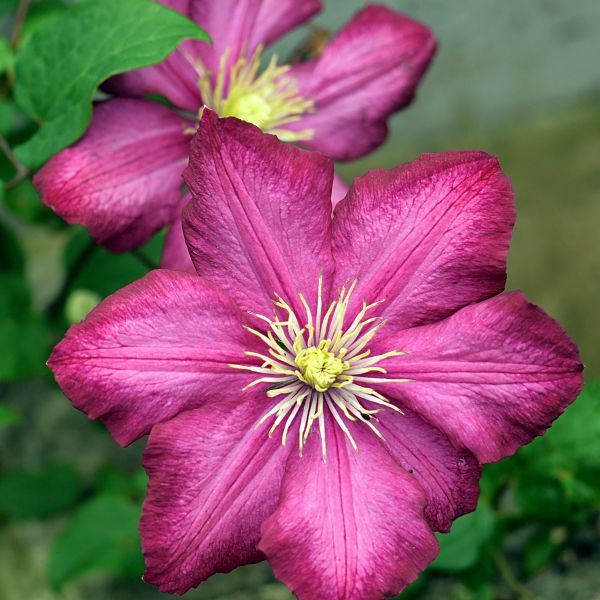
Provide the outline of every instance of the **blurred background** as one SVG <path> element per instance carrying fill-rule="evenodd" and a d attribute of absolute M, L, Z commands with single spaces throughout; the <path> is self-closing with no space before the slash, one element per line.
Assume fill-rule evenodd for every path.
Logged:
<path fill-rule="evenodd" d="M 429 24 L 440 40 L 439 52 L 411 107 L 394 118 L 388 143 L 367 158 L 338 167 L 346 181 L 374 167 L 391 167 L 426 151 L 477 148 L 497 155 L 515 187 L 518 218 L 509 260 L 509 288 L 519 288 L 561 322 L 581 348 L 588 384 L 583 394 L 547 434 L 502 463 L 485 468 L 478 511 L 457 521 L 451 534 L 441 537 L 442 552 L 439 558 L 401 598 L 467 600 L 600 600 L 600 383 L 600 345 L 596 340 L 600 326 L 600 7 L 598 0 L 456 0 L 397 0 L 387 4 Z M 72 268 L 89 237 L 82 229 L 66 226 L 40 203 L 28 177 L 5 192 L 0 207 L 0 600 L 91 600 L 165 597 L 140 581 L 143 565 L 137 535 L 137 521 L 146 478 L 138 463 L 143 442 L 122 450 L 101 427 L 74 410 L 58 389 L 44 365 L 50 348 L 70 322 L 79 320 L 96 301 L 148 271 L 144 261 L 130 254 L 114 256 L 98 248 L 74 277 Z M 184 597 L 192 599 L 281 600 L 292 597 L 263 563 L 218 576 Z M 11 145 L 30 134 L 30 125 L 8 97 L 11 63 L 5 47 L 13 26 L 17 1 L 0 0 L 0 125 L 0 132 Z M 324 0 L 325 8 L 315 23 L 335 32 L 363 3 L 356 0 Z M 23 33 L 57 11 L 70 10 L 60 0 L 33 1 Z M 303 28 L 280 42 L 275 50 L 284 58 L 311 32 Z M 7 182 L 15 174 L 4 152 L 0 151 L 0 176 Z M 142 252 L 158 262 L 162 240 L 160 234 Z"/>

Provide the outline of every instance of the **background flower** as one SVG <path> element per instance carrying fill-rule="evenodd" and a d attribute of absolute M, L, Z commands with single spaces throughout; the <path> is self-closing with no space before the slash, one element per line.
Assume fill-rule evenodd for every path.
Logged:
<path fill-rule="evenodd" d="M 283 68 L 268 67 L 260 76 L 259 50 L 309 18 L 321 8 L 319 0 L 254 0 L 234 1 L 191 0 L 164 3 L 190 17 L 208 31 L 214 43 L 186 41 L 162 64 L 115 77 L 106 88 L 121 96 L 162 95 L 175 105 L 171 109 L 145 99 L 119 98 L 97 104 L 90 128 L 77 144 L 53 157 L 34 179 L 43 201 L 68 222 L 86 225 L 95 240 L 113 251 L 131 250 L 147 242 L 154 232 L 179 216 L 181 176 L 186 160 L 189 137 L 204 103 L 225 115 L 239 116 L 292 141 L 298 141 L 342 161 L 366 154 L 385 140 L 388 116 L 410 102 L 435 50 L 435 40 L 427 27 L 380 4 L 365 7 L 336 35 L 319 56 L 307 62 Z"/>

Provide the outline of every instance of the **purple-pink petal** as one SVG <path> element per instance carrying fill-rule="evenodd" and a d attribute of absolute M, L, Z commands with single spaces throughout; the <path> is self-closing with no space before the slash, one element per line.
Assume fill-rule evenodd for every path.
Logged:
<path fill-rule="evenodd" d="M 439 154 L 426 154 L 414 161 L 390 170 L 375 170 L 355 180 L 347 196 L 336 208 L 333 224 L 333 250 L 336 263 L 336 286 L 358 277 L 355 298 L 355 306 L 364 299 L 368 302 L 385 300 L 380 310 L 394 327 L 403 328 L 442 319 L 465 305 L 482 300 L 503 290 L 506 278 L 505 265 L 515 214 L 513 197 L 509 180 L 503 174 L 496 159 L 482 152 L 448 152 Z"/>
<path fill-rule="evenodd" d="M 195 269 L 190 256 L 184 237 L 180 213 L 170 225 L 167 232 L 164 244 L 161 260 L 161 267 L 167 269 L 195 273 Z M 186 193 L 183 198 L 181 204 L 181 211 L 191 199 L 191 194 Z"/>
<path fill-rule="evenodd" d="M 182 178 L 189 146 L 189 138 L 183 131 L 192 124 L 166 107 L 143 100 L 115 99 L 96 105 L 90 128 L 77 143 L 53 157 L 33 179 L 44 203 L 69 223 L 77 223 L 86 226 L 96 241 L 114 251 L 126 251 L 143 244 L 159 229 L 172 220 L 179 201 Z"/>
<path fill-rule="evenodd" d="M 416 413 L 447 434 L 454 443 L 473 452 L 482 463 L 496 461 L 513 453 L 522 445 L 541 435 L 577 396 L 582 386 L 582 367 L 576 347 L 559 325 L 539 308 L 527 302 L 521 293 L 511 292 L 463 309 L 442 322 L 401 331 L 388 331 L 384 345 L 406 351 L 407 355 L 388 360 L 384 365 L 390 378 L 407 378 L 415 381 L 382 385 L 380 391 Z"/>
<path fill-rule="evenodd" d="M 289 31 L 305 22 L 321 9 L 321 0 L 190 0 L 190 17 L 209 32 L 213 41 L 213 48 L 204 47 L 201 54 L 203 62 L 214 75 L 218 70 L 221 56 L 228 51 L 227 66 L 233 65 L 242 54 L 250 56 L 259 45 L 267 46 Z"/>
<path fill-rule="evenodd" d="M 206 44 L 206 42 L 182 42 L 181 46 L 159 64 L 127 72 L 111 78 L 101 87 L 106 91 L 117 96 L 132 97 L 140 97 L 148 95 L 156 95 L 163 96 L 176 106 L 195 115 L 202 105 L 202 101 L 198 83 L 198 72 L 193 63 L 194 57 L 199 54 L 195 44 Z"/>
<path fill-rule="evenodd" d="M 184 232 L 192 260 L 199 274 L 218 284 L 237 300 L 242 308 L 271 315 L 274 293 L 279 294 L 300 309 L 298 290 L 313 298 L 321 273 L 327 282 L 333 269 L 330 244 L 331 196 L 333 165 L 327 157 L 279 142 L 275 136 L 263 134 L 258 128 L 234 118 L 220 119 L 207 108 L 191 144 L 190 163 L 184 175 L 193 198 L 183 212 Z"/>
<path fill-rule="evenodd" d="M 219 399 L 199 409 L 183 413 L 176 418 L 153 429 L 144 456 L 144 465 L 150 477 L 140 528 L 147 568 L 144 580 L 158 586 L 161 591 L 180 594 L 217 572 L 227 572 L 241 565 L 264 560 L 264 555 L 257 549 L 261 522 L 276 509 L 288 449 L 282 447 L 278 439 L 269 439 L 264 428 L 255 428 L 263 411 L 266 398 L 261 396 L 239 403 L 220 404 Z M 222 389 L 222 396 L 239 394 L 238 390 L 230 386 Z"/>
<path fill-rule="evenodd" d="M 479 495 L 480 464 L 470 451 L 455 447 L 445 434 L 417 414 L 404 407 L 403 414 L 387 411 L 377 415 L 377 427 L 384 437 L 386 447 L 399 465 L 412 475 L 423 490 L 427 499 L 425 514 L 432 528 L 444 532 L 449 531 L 454 519 L 475 509 Z"/>
<path fill-rule="evenodd" d="M 198 80 L 201 72 L 206 70 L 212 73 L 213 85 L 220 67 L 221 57 L 227 52 L 227 70 L 243 55 L 250 56 L 259 45 L 267 46 L 286 33 L 304 22 L 321 9 L 320 0 L 155 0 L 183 14 L 200 25 L 212 37 L 212 45 L 205 42 L 185 41 L 165 60 L 157 65 L 124 73 L 110 79 L 103 87 L 112 93 L 125 96 L 141 96 L 149 94 L 158 94 L 167 98 L 177 106 L 194 113 L 202 107 Z"/>
<path fill-rule="evenodd" d="M 435 52 L 436 44 L 434 36 L 426 26 L 382 5 L 369 5 L 361 11 L 336 35 L 320 57 L 307 65 L 301 65 L 290 73 L 297 78 L 301 93 L 316 102 L 315 112 L 307 114 L 299 121 L 288 126 L 292 130 L 314 129 L 315 136 L 304 143 L 310 147 L 318 150 L 337 160 L 349 160 L 368 153 L 383 142 L 387 134 L 387 119 L 394 112 L 410 103 L 417 87 Z"/>
<path fill-rule="evenodd" d="M 93 419 L 101 419 L 118 442 L 125 445 L 148 433 L 152 426 L 173 417 L 181 411 L 224 399 L 223 389 L 239 390 L 252 379 L 241 371 L 232 369 L 227 363 L 239 363 L 245 360 L 244 351 L 253 348 L 255 338 L 242 329 L 242 314 L 230 298 L 199 277 L 185 273 L 158 270 L 131 284 L 108 298 L 92 311 L 83 322 L 72 326 L 53 352 L 48 363 L 62 389 L 73 405 Z"/>
<path fill-rule="evenodd" d="M 332 205 L 334 209 L 340 201 L 344 199 L 348 192 L 349 187 L 338 175 L 334 174 L 332 190 Z"/>
<path fill-rule="evenodd" d="M 398 593 L 418 576 L 420 571 L 435 558 L 438 548 L 437 542 L 424 516 L 425 497 L 416 481 L 398 465 L 376 437 L 369 431 L 356 427 L 352 429 L 359 449 L 355 452 L 339 428 L 327 418 L 327 463 L 322 462 L 320 437 L 311 434 L 302 459 L 292 453 L 288 460 L 278 508 L 264 523 L 259 547 L 266 555 L 278 579 L 285 583 L 300 600 L 378 600 Z"/>
<path fill-rule="evenodd" d="M 190 272 L 191 273 L 195 272 L 188 248 L 186 244 L 182 226 L 181 217 L 178 217 L 169 227 L 164 244 L 163 253 L 161 259 L 161 268 Z M 334 174 L 331 200 L 333 209 L 345 196 L 349 188 L 345 182 L 338 176 Z M 188 192 L 184 197 L 181 206 L 185 207 L 192 197 Z"/>

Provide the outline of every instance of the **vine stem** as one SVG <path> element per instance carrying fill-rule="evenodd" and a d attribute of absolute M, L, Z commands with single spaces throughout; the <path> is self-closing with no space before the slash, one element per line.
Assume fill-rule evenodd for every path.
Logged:
<path fill-rule="evenodd" d="M 30 0 L 20 0 L 15 17 L 11 41 L 12 48 L 15 49 L 19 46 L 20 38 L 30 5 Z"/>
<path fill-rule="evenodd" d="M 503 580 L 512 592 L 514 592 L 519 600 L 536 600 L 536 596 L 517 579 L 510 565 L 501 552 L 497 551 L 492 551 L 492 556 L 494 561 Z"/>
<path fill-rule="evenodd" d="M 150 270 L 160 269 L 160 267 L 153 259 L 148 256 L 142 251 L 138 249 L 135 249 L 130 251 L 133 256 L 141 263 Z"/>
<path fill-rule="evenodd" d="M 27 177 L 30 175 L 30 171 L 15 155 L 7 141 L 1 133 L 0 135 L 0 148 L 17 171 L 15 176 L 5 184 L 5 189 L 9 190 L 17 185 Z"/>

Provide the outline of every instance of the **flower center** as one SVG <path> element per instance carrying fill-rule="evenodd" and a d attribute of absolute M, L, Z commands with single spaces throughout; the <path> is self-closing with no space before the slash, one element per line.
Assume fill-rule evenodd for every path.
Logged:
<path fill-rule="evenodd" d="M 310 139 L 314 136 L 314 130 L 291 131 L 281 128 L 287 124 L 298 121 L 304 113 L 314 111 L 314 102 L 300 95 L 295 78 L 287 74 L 290 69 L 290 65 L 277 65 L 277 57 L 273 56 L 265 70 L 259 75 L 261 47 L 258 47 L 250 59 L 243 56 L 228 70 L 227 63 L 229 49 L 221 57 L 214 89 L 211 82 L 211 73 L 202 69 L 198 82 L 205 106 L 215 110 L 221 117 L 234 116 L 258 126 L 264 131 L 274 134 L 284 141 L 296 141 Z"/>
<path fill-rule="evenodd" d="M 332 386 L 336 382 L 338 375 L 341 375 L 345 370 L 350 368 L 350 362 L 344 362 L 333 353 L 328 350 L 331 344 L 330 340 L 322 340 L 317 347 L 313 346 L 303 349 L 296 355 L 295 360 L 296 365 L 300 368 L 301 373 L 300 380 L 314 388 L 319 392 L 324 392 Z"/>
<path fill-rule="evenodd" d="M 250 371 L 260 375 L 245 388 L 265 384 L 266 397 L 279 399 L 258 422 L 257 427 L 272 418 L 269 436 L 282 424 L 282 445 L 286 444 L 287 434 L 292 424 L 299 418 L 299 456 L 315 422 L 321 439 L 323 460 L 326 459 L 325 411 L 329 412 L 337 426 L 341 428 L 356 450 L 356 443 L 347 425 L 348 421 L 361 423 L 369 427 L 377 436 L 383 437 L 375 424 L 378 413 L 387 408 L 399 412 L 403 412 L 370 386 L 382 382 L 406 382 L 410 379 L 393 379 L 379 376 L 387 371 L 377 364 L 385 359 L 406 354 L 396 350 L 373 356 L 367 346 L 385 322 L 380 318 L 367 316 L 369 312 L 381 303 L 364 304 L 352 322 L 345 323 L 350 298 L 356 283 L 341 290 L 338 299 L 333 301 L 323 316 L 322 295 L 322 281 L 320 278 L 315 310 L 313 311 L 303 295 L 299 295 L 306 314 L 303 326 L 292 309 L 280 296 L 276 296 L 273 318 L 253 313 L 254 316 L 267 324 L 265 332 L 250 328 L 246 328 L 265 344 L 265 353 L 248 352 L 244 354 L 261 360 L 261 365 L 247 365 L 231 364 L 230 367 Z"/>

